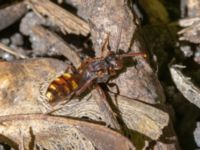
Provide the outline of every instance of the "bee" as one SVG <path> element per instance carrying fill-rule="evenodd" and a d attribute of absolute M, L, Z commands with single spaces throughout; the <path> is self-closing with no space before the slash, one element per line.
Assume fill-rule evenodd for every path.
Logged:
<path fill-rule="evenodd" d="M 146 57 L 146 53 L 138 53 L 130 52 L 126 54 L 121 54 L 121 55 L 108 50 L 105 56 L 98 57 L 86 59 L 87 60 L 83 61 L 79 68 L 77 69 L 72 66 L 70 67 L 71 69 L 71 73 L 69 72 L 69 68 L 61 75 L 52 81 L 49 85 L 45 94 L 47 98 L 49 103 L 54 106 L 55 105 L 61 101 L 66 101 L 66 102 L 70 100 L 72 96 L 79 96 L 83 93 L 88 89 L 99 83 L 107 83 L 109 79 L 116 75 L 117 72 L 123 68 L 123 59 L 127 57 L 141 56 Z M 108 41 L 109 37 L 108 36 L 104 43 L 101 50 L 103 55 L 103 51 L 108 47 Z"/>
<path fill-rule="evenodd" d="M 106 57 L 95 58 L 91 58 L 83 62 L 80 67 L 76 70 L 77 69 L 73 69 L 72 73 L 69 73 L 69 71 L 65 71 L 65 72 L 50 83 L 48 87 L 46 92 L 46 96 L 48 100 L 51 105 L 54 105 L 60 101 L 64 100 L 70 100 L 72 96 L 79 96 L 88 89 L 93 87 L 92 86 L 99 83 L 105 83 L 114 76 L 115 76 L 117 72 L 123 68 L 123 59 L 127 57 L 142 56 L 146 57 L 146 54 L 142 53 L 134 53 L 132 52 L 125 54 L 120 55 L 110 51 L 107 55 Z"/>

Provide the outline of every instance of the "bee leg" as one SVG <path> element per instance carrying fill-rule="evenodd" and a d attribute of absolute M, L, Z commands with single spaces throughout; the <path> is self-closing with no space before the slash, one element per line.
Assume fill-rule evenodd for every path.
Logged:
<path fill-rule="evenodd" d="M 84 60 L 83 64 L 82 62 L 78 69 L 84 68 L 86 66 L 93 61 L 93 58 L 89 57 L 85 59 Z"/>
<path fill-rule="evenodd" d="M 50 115 L 55 112 L 63 108 L 64 107 L 58 107 L 60 108 L 56 108 L 52 110 L 50 110 L 44 113 L 46 115 Z"/>
<path fill-rule="evenodd" d="M 87 88 L 91 87 L 92 83 L 93 85 L 94 78 L 93 78 L 89 80 L 84 84 L 84 85 L 79 88 L 81 89 L 78 89 L 75 93 L 76 96 L 78 96 L 82 94 L 83 92 L 87 90 Z"/>
<path fill-rule="evenodd" d="M 101 57 L 104 58 L 105 49 L 106 50 L 108 50 L 109 39 L 110 33 L 107 33 L 107 36 L 102 46 L 101 51 Z M 106 55 L 106 54 L 105 53 L 105 55 Z"/>
<path fill-rule="evenodd" d="M 117 96 L 120 95 L 120 91 L 118 85 L 115 83 L 107 83 L 107 84 L 109 87 L 107 87 L 108 91 L 109 92 L 113 94 L 114 96 L 115 103 L 118 104 L 117 101 Z M 112 89 L 108 88 L 111 87 L 115 87 L 116 91 L 114 89 L 114 92 L 110 90 Z"/>
<path fill-rule="evenodd" d="M 103 114 L 107 122 L 107 125 L 109 125 L 114 128 L 116 129 L 120 129 L 120 126 L 117 119 L 117 115 L 112 109 L 110 104 L 108 103 L 107 98 L 104 92 L 98 84 L 96 87 L 96 94 L 94 94 L 95 99 L 100 109 L 100 110 Z"/>
<path fill-rule="evenodd" d="M 69 65 L 65 71 L 67 73 L 71 71 L 73 73 L 77 73 L 78 72 L 76 68 L 72 65 Z"/>
<path fill-rule="evenodd" d="M 116 88 L 116 92 L 111 91 L 108 87 L 108 90 L 109 92 L 115 94 L 116 95 L 120 95 L 120 93 L 118 85 L 115 83 L 108 83 L 106 84 L 110 87 L 116 87 L 115 90 Z"/>
<path fill-rule="evenodd" d="M 65 105 L 63 104 L 61 104 L 55 108 L 44 113 L 46 115 L 50 115 L 57 111 L 58 111 L 64 108 Z"/>
<path fill-rule="evenodd" d="M 49 115 L 64 108 L 65 107 L 65 103 L 66 105 L 72 98 L 74 94 L 74 93 L 70 94 L 66 99 L 67 100 L 64 100 L 58 104 L 57 103 L 56 107 L 52 107 L 54 108 L 44 113 Z"/>

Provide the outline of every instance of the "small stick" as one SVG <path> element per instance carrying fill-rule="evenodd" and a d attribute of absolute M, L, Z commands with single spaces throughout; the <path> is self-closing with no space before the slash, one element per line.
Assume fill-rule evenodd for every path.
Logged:
<path fill-rule="evenodd" d="M 104 118 L 105 116 L 106 124 L 111 126 L 113 128 L 120 130 L 120 128 L 121 128 L 119 123 L 118 122 L 117 118 L 117 114 L 115 114 L 107 100 L 107 98 L 104 92 L 99 85 L 96 85 L 96 86 L 95 90 L 92 91 L 92 95 L 100 109 L 100 112 L 103 113 Z"/>
<path fill-rule="evenodd" d="M 24 59 L 28 57 L 22 54 L 18 53 L 17 53 L 9 47 L 1 43 L 0 44 L 0 49 L 4 51 L 17 57 L 20 58 Z"/>

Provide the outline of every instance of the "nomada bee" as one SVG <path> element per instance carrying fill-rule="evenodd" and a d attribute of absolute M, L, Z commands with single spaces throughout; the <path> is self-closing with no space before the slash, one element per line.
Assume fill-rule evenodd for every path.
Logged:
<path fill-rule="evenodd" d="M 70 100 L 72 96 L 79 96 L 89 88 L 90 88 L 94 85 L 100 83 L 105 83 L 114 76 L 116 75 L 117 71 L 121 70 L 123 67 L 123 59 L 128 57 L 141 56 L 145 57 L 147 55 L 144 53 L 138 53 L 130 52 L 126 54 L 117 54 L 111 51 L 108 51 L 107 55 L 105 57 L 93 58 L 86 59 L 80 66 L 78 69 L 71 67 L 72 73 L 69 73 L 69 69 L 68 69 L 61 75 L 51 82 L 47 89 L 46 94 L 48 101 L 51 105 L 55 105 L 59 102 L 65 100 L 63 101 L 67 101 Z M 108 43 L 108 37 L 102 48 L 102 52 L 108 44 Z"/>

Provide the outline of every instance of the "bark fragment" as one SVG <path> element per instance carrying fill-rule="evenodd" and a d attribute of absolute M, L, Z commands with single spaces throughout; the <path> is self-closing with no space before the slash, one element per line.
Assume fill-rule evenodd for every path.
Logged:
<path fill-rule="evenodd" d="M 180 72 L 180 68 L 184 68 L 184 66 L 174 65 L 170 67 L 170 70 L 172 78 L 175 84 L 178 89 L 183 95 L 187 100 L 194 104 L 198 107 L 200 108 L 200 89 L 197 88 L 189 79 L 190 78 L 185 77 L 181 71 Z"/>
<path fill-rule="evenodd" d="M 21 18 L 24 13 L 25 15 L 25 13 L 27 10 L 26 5 L 24 1 L 22 1 L 18 3 L 13 3 L 12 5 L 5 7 L 7 8 L 1 9 L 0 10 L 0 20 L 4 20 L 0 22 L 0 31 L 6 28 L 12 24 L 14 23 Z"/>
<path fill-rule="evenodd" d="M 88 34 L 90 30 L 88 24 L 84 21 L 80 19 L 76 16 L 65 10 L 59 7 L 50 1 L 48 0 L 29 0 L 28 3 L 35 12 L 39 14 L 48 16 L 50 21 L 51 20 L 54 24 L 56 22 L 57 25 L 60 29 L 63 32 L 86 35 Z"/>

